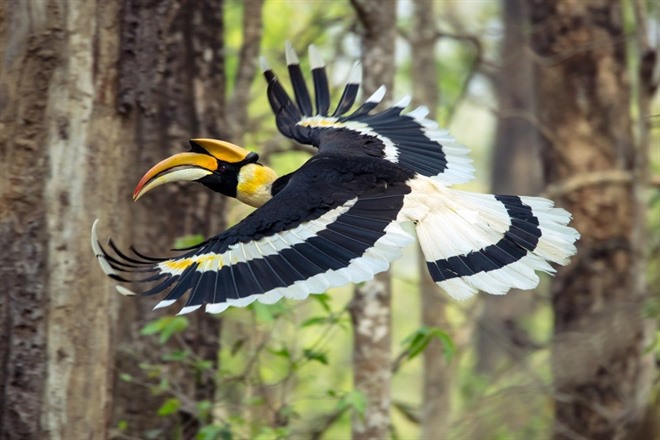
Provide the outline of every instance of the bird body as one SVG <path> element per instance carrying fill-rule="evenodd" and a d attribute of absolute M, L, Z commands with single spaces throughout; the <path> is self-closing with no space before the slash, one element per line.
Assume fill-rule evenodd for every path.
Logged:
<path fill-rule="evenodd" d="M 331 115 L 325 68 L 314 48 L 310 48 L 316 107 L 315 113 L 295 52 L 287 46 L 287 59 L 296 101 L 295 105 L 268 66 L 264 65 L 269 100 L 276 117 L 277 126 L 284 135 L 317 147 L 319 152 L 294 172 L 278 178 L 273 170 L 258 162 L 258 155 L 226 142 L 208 139 L 191 139 L 191 152 L 178 154 L 154 166 L 141 180 L 133 196 L 136 200 L 154 187 L 176 180 L 198 181 L 213 190 L 258 208 L 236 225 L 171 259 L 148 257 L 131 248 L 133 255 L 125 255 L 110 240 L 113 256 L 97 240 L 97 223 L 93 225 L 92 245 L 104 272 L 119 281 L 133 281 L 120 273 L 149 273 L 138 281 L 155 283 L 143 295 L 169 292 L 156 307 L 168 307 L 190 291 L 181 313 L 188 313 L 205 305 L 208 312 L 218 313 L 230 306 L 244 306 L 254 301 L 272 303 L 283 297 L 300 299 L 336 286 L 364 281 L 387 269 L 414 237 L 401 226 L 412 221 L 430 273 L 435 282 L 457 300 L 469 298 L 479 290 L 502 295 L 512 288 L 532 289 L 540 282 L 536 271 L 555 272 L 548 262 L 567 264 L 579 234 L 567 225 L 571 215 L 542 198 L 469 193 L 450 186 L 472 179 L 473 171 L 467 148 L 457 143 L 451 135 L 428 119 L 424 107 L 403 114 L 408 98 L 378 114 L 372 112 L 384 95 L 384 88 L 379 89 L 351 114 L 345 115 L 355 102 L 360 77 L 352 71 L 335 111 Z M 121 285 L 120 293 L 134 293 Z"/>

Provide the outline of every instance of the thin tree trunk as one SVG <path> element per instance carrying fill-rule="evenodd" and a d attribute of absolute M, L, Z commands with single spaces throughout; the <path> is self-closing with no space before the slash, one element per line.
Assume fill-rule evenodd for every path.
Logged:
<path fill-rule="evenodd" d="M 433 0 L 415 0 L 413 4 L 412 24 L 410 31 L 410 40 L 412 55 L 413 106 L 426 105 L 429 109 L 429 119 L 435 119 L 440 97 L 440 91 L 438 85 L 439 74 L 436 62 L 435 50 L 438 37 Z M 451 371 L 445 359 L 443 347 L 439 340 L 432 340 L 425 349 L 423 355 L 423 371 L 421 417 L 421 439 L 445 438 L 448 426 L 450 409 L 450 395 Z M 448 324 L 446 317 L 445 302 L 440 291 L 431 278 L 422 251 L 418 248 L 422 325 L 446 329 Z"/>
<path fill-rule="evenodd" d="M 498 120 L 493 150 L 492 177 L 492 191 L 497 194 L 515 194 L 534 195 L 540 193 L 542 180 L 537 131 L 529 117 L 533 114 L 534 100 L 532 77 L 532 62 L 529 51 L 529 33 L 525 31 L 524 20 L 528 2 L 519 0 L 502 0 L 502 14 L 505 34 L 500 51 L 502 63 L 497 75 L 495 87 L 498 99 Z M 524 330 L 519 327 L 519 318 L 527 315 L 532 311 L 534 298 L 532 293 L 514 289 L 504 296 L 484 295 L 479 299 L 484 302 L 476 329 L 477 356 L 476 371 L 482 374 L 493 373 L 522 359 L 530 348 L 520 342 L 525 339 Z"/>
<path fill-rule="evenodd" d="M 364 394 L 367 404 L 365 415 L 353 415 L 352 436 L 353 440 L 368 439 L 382 439 L 387 437 L 390 424 L 391 344 L 391 291 L 388 273 L 379 275 L 354 291 L 354 296 L 350 309 L 354 332 L 354 351 L 353 356 L 354 388 Z M 394 46 L 396 35 L 396 0 L 351 0 L 360 22 L 362 42 L 363 88 L 366 96 L 374 92 L 381 84 L 385 84 L 391 93 L 394 80 Z"/>
<path fill-rule="evenodd" d="M 110 400 L 112 353 L 112 329 L 116 312 L 116 296 L 97 267 L 89 246 L 89 229 L 95 217 L 105 217 L 107 227 L 116 226 L 111 219 L 125 216 L 127 204 L 116 197 L 123 188 L 123 168 L 126 140 L 123 135 L 131 125 L 115 112 L 119 5 L 87 3 L 71 6 L 64 1 L 17 2 L 0 12 L 5 18 L 1 46 L 3 67 L 0 82 L 3 96 L 0 117 L 2 137 L 0 187 L 2 193 L 1 242 L 5 250 L 0 265 L 8 295 L 2 295 L 3 333 L 0 344 L 2 351 L 0 438 L 105 438 L 107 434 Z"/>
<path fill-rule="evenodd" d="M 240 50 L 235 84 L 230 106 L 232 112 L 228 113 L 228 122 L 230 129 L 232 141 L 242 146 L 245 131 L 248 120 L 248 110 L 250 99 L 250 89 L 256 73 L 257 61 L 261 45 L 262 27 L 262 16 L 263 0 L 246 0 L 243 6 L 243 43 Z"/>
<path fill-rule="evenodd" d="M 632 232 L 640 200 L 636 199 L 631 182 L 605 182 L 594 184 L 587 179 L 591 173 L 633 173 L 638 159 L 631 131 L 630 94 L 621 4 L 617 2 L 557 0 L 536 5 L 530 12 L 533 50 L 538 57 L 535 72 L 539 88 L 537 116 L 543 129 L 545 171 L 556 199 L 574 215 L 574 225 L 582 234 L 573 263 L 559 271 L 552 288 L 555 325 L 552 366 L 555 380 L 555 438 L 628 438 L 637 429 L 646 411 L 652 379 L 652 358 L 650 353 L 644 354 L 649 342 L 648 326 L 642 312 L 648 294 L 647 287 L 637 281 L 645 266 L 638 261 L 644 255 L 634 251 L 644 244 L 633 242 L 641 235 Z M 572 179 L 574 185 L 565 185 L 567 179 Z"/>

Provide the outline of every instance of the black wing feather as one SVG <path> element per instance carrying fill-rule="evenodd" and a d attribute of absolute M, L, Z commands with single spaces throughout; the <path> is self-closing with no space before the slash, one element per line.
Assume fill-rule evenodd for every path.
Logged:
<path fill-rule="evenodd" d="M 213 304 L 212 310 L 221 310 L 228 305 L 241 306 L 260 298 L 269 303 L 289 294 L 300 297 L 365 276 L 371 276 L 386 268 L 398 249 L 410 239 L 398 226 L 397 220 L 405 195 L 411 190 L 405 183 L 412 175 L 392 165 L 372 160 L 318 155 L 311 159 L 291 178 L 290 183 L 271 200 L 234 227 L 206 241 L 198 249 L 157 263 L 151 256 L 131 271 L 146 269 L 158 271 L 148 279 L 158 283 L 145 292 L 151 295 L 169 291 L 159 306 L 167 306 L 189 294 L 181 313 L 187 313 L 205 304 Z M 387 236 L 389 241 L 401 241 L 401 245 L 383 244 L 378 241 Z M 110 256 L 103 251 L 97 251 L 106 262 Z M 117 250 L 118 259 L 131 258 Z M 374 175 L 382 176 L 382 181 L 374 180 Z"/>

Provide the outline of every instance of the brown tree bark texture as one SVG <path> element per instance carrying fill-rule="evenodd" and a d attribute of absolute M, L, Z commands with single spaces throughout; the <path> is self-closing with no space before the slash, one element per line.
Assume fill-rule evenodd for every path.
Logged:
<path fill-rule="evenodd" d="M 120 298 L 92 257 L 88 231 L 95 217 L 102 218 L 102 236 L 111 233 L 122 245 L 147 243 L 146 252 L 161 253 L 172 246 L 174 238 L 189 233 L 215 234 L 224 227 L 223 199 L 194 186 L 167 189 L 128 209 L 132 185 L 155 162 L 186 147 L 187 138 L 197 136 L 227 137 L 220 129 L 224 108 L 224 49 L 222 45 L 222 3 L 214 1 L 195 2 L 194 12 L 187 0 L 140 1 L 71 3 L 55 1 L 0 3 L 0 57 L 4 65 L 0 71 L 0 195 L 0 242 L 7 251 L 0 258 L 1 277 L 8 294 L 0 296 L 0 315 L 3 321 L 0 337 L 0 438 L 106 438 L 119 419 L 129 421 L 129 435 L 143 436 L 145 430 L 165 424 L 152 416 L 159 403 L 146 388 L 118 381 L 119 373 L 139 374 L 139 363 L 158 359 L 162 348 L 138 336 L 141 325 L 158 316 L 147 299 Z M 217 360 L 219 319 L 197 313 L 182 341 L 202 358 Z M 214 398 L 213 383 L 193 380 L 188 371 L 179 371 L 177 387 L 197 400 Z"/>
<path fill-rule="evenodd" d="M 529 37 L 525 24 L 525 12 L 529 5 L 525 0 L 503 0 L 502 5 L 502 18 L 505 33 L 500 50 L 501 66 L 494 83 L 498 101 L 498 114 L 492 161 L 492 191 L 497 194 L 512 194 L 535 195 L 540 192 L 543 179 L 539 153 L 539 135 L 531 119 L 534 109 L 534 97 L 532 77 L 532 61 L 529 49 Z M 525 356 L 529 348 L 520 343 L 525 331 L 518 326 L 519 318 L 528 315 L 533 309 L 533 293 L 514 289 L 504 296 L 482 295 L 483 307 L 476 326 L 477 359 L 476 368 L 480 374 L 491 374 L 503 368 L 509 368 Z"/>
<path fill-rule="evenodd" d="M 434 2 L 430 0 L 414 0 L 412 22 L 410 30 L 410 41 L 412 56 L 413 107 L 425 104 L 429 109 L 429 119 L 435 119 L 437 107 L 440 99 L 439 76 L 435 52 L 438 39 Z M 450 391 L 452 372 L 444 357 L 443 343 L 433 339 L 425 349 L 423 355 L 423 369 L 420 435 L 425 439 L 446 437 L 450 413 Z M 440 328 L 446 330 L 448 326 L 445 307 L 446 301 L 444 295 L 432 280 L 426 266 L 426 261 L 420 248 L 418 252 L 421 304 L 421 319 L 423 325 Z"/>
<path fill-rule="evenodd" d="M 350 310 L 354 331 L 354 349 L 353 353 L 354 387 L 366 396 L 367 406 L 364 417 L 354 415 L 352 425 L 352 436 L 353 440 L 370 439 L 383 439 L 388 437 L 390 421 L 391 347 L 391 292 L 388 273 L 383 273 L 356 289 Z M 365 96 L 369 96 L 383 83 L 391 93 L 394 80 L 394 46 L 396 35 L 396 0 L 350 0 L 359 18 L 361 34 L 363 77 L 363 88 Z"/>
<path fill-rule="evenodd" d="M 146 4 L 140 1 L 126 0 L 122 13 L 120 74 L 119 79 L 119 111 L 136 121 L 131 158 L 131 183 L 137 182 L 142 174 L 157 162 L 173 154 L 186 150 L 188 138 L 205 137 L 229 139 L 229 133 L 221 128 L 225 117 L 225 82 L 222 1 L 160 0 Z M 163 432 L 171 431 L 177 420 L 153 417 L 163 400 L 163 396 L 154 396 L 149 387 L 120 381 L 120 374 L 126 373 L 147 384 L 151 382 L 139 367 L 142 362 L 161 364 L 161 354 L 174 347 L 187 348 L 216 367 L 221 321 L 216 317 L 203 313 L 188 315 L 190 326 L 178 341 L 171 340 L 164 348 L 153 339 L 140 336 L 140 328 L 157 317 L 172 315 L 176 309 L 150 310 L 158 299 L 122 298 L 117 336 L 118 350 L 112 425 L 116 426 L 120 420 L 127 422 L 128 428 L 123 434 L 143 438 L 146 431 L 159 429 Z M 176 237 L 194 234 L 215 235 L 225 227 L 225 199 L 198 185 L 188 184 L 160 188 L 131 207 L 132 227 L 118 235 L 127 246 L 129 241 L 148 254 L 161 255 L 173 247 Z M 165 370 L 172 385 L 184 398 L 178 421 L 185 437 L 195 436 L 200 421 L 189 415 L 197 413 L 192 401 L 213 400 L 215 395 L 214 382 L 204 375 L 198 377 L 185 368 L 170 363 Z"/>
<path fill-rule="evenodd" d="M 3 96 L 0 117 L 2 138 L 0 188 L 2 195 L 1 240 L 5 250 L 0 265 L 7 292 L 2 301 L 3 327 L 2 346 L 2 403 L 0 437 L 5 438 L 105 438 L 108 432 L 110 374 L 112 362 L 111 331 L 115 316 L 116 296 L 98 270 L 90 248 L 88 231 L 95 217 L 104 217 L 110 227 L 125 214 L 127 204 L 116 197 L 122 185 L 116 175 L 120 170 L 105 164 L 121 163 L 124 153 L 126 123 L 114 112 L 118 34 L 118 5 L 88 2 L 75 7 L 59 1 L 13 3 L 3 11 L 2 61 L 3 65 L 0 87 Z"/>
<path fill-rule="evenodd" d="M 560 269 L 551 290 L 555 315 L 555 335 L 552 364 L 555 380 L 555 438 L 617 439 L 631 437 L 642 418 L 647 404 L 651 381 L 651 356 L 643 354 L 648 342 L 645 320 L 641 314 L 647 292 L 636 287 L 640 265 L 636 264 L 638 244 L 633 242 L 632 227 L 635 223 L 636 201 L 630 183 L 589 184 L 563 194 L 559 200 L 574 216 L 573 226 L 582 233 L 577 255 L 570 266 Z M 567 177 L 601 171 L 633 171 L 636 152 L 631 131 L 630 94 L 621 6 L 619 2 L 592 0 L 580 1 L 556 0 L 535 3 L 530 12 L 532 47 L 536 56 L 535 74 L 538 87 L 538 118 L 543 130 L 545 174 L 549 182 L 559 184 Z"/>

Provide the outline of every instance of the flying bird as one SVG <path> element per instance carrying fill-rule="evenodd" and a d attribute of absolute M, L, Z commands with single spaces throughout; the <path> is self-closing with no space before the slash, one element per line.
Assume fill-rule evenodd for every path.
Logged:
<path fill-rule="evenodd" d="M 411 222 L 433 281 L 456 300 L 468 299 L 480 290 L 492 294 L 504 294 L 512 288 L 532 289 L 540 282 L 536 271 L 555 273 L 549 262 L 565 265 L 576 251 L 577 230 L 567 226 L 572 216 L 548 199 L 510 195 L 479 194 L 451 188 L 473 179 L 474 171 L 467 149 L 433 121 L 426 118 L 428 111 L 424 106 L 404 114 L 409 97 L 378 113 L 374 110 L 386 94 L 383 86 L 353 111 L 361 79 L 359 63 L 352 68 L 342 95 L 332 113 L 326 68 L 317 48 L 309 47 L 314 100 L 307 87 L 298 58 L 290 44 L 286 46 L 286 58 L 295 100 L 291 99 L 267 63 L 262 59 L 268 98 L 280 133 L 298 142 L 316 147 L 318 152 L 294 172 L 278 177 L 275 171 L 260 162 L 258 154 L 224 141 L 211 139 L 191 139 L 190 150 L 168 158 L 152 167 L 139 182 L 133 195 L 135 201 L 158 186 L 175 181 L 199 182 L 212 190 L 258 208 L 239 223 L 176 256 L 159 258 L 145 255 L 130 247 L 130 253 L 121 251 L 110 239 L 106 249 L 97 238 L 98 219 L 92 227 L 92 247 L 103 271 L 118 282 L 152 283 L 141 295 L 166 294 L 155 308 L 168 306 L 185 297 L 181 315 L 205 306 L 206 312 L 219 313 L 231 306 L 243 307 L 255 301 L 270 304 L 284 298 L 303 299 L 310 294 L 325 292 L 328 288 L 369 280 L 401 256 L 401 250 L 416 238 L 401 226 Z M 130 289 L 118 284 L 119 293 L 136 294 Z"/>

